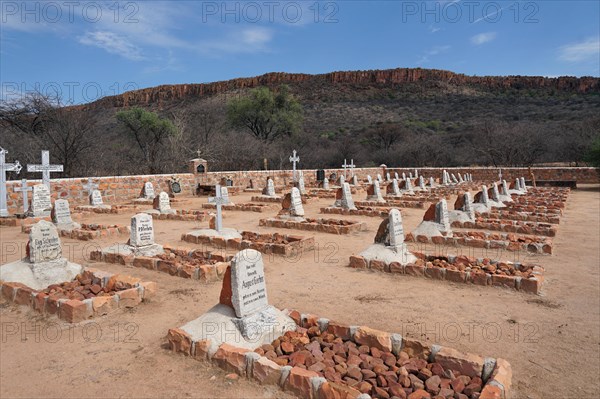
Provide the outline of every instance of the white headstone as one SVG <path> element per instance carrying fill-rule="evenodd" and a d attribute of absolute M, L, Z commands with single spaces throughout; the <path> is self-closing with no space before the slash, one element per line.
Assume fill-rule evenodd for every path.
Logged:
<path fill-rule="evenodd" d="M 419 185 L 420 189 L 425 190 L 426 188 L 425 184 L 425 180 L 424 180 L 423 176 L 419 176 Z"/>
<path fill-rule="evenodd" d="M 367 200 L 381 202 L 385 202 L 384 198 L 382 197 L 380 187 L 379 180 L 375 180 L 372 185 L 373 190 L 373 194 L 368 196 Z"/>
<path fill-rule="evenodd" d="M 489 201 L 488 190 L 486 185 L 482 185 L 482 190 L 481 203 L 487 206 L 489 205 Z"/>
<path fill-rule="evenodd" d="M 59 259 L 62 257 L 62 248 L 57 229 L 52 223 L 42 220 L 32 226 L 29 235 L 29 258 L 31 263 L 35 263 L 51 261 Z M 42 184 L 46 189 L 48 188 Z"/>
<path fill-rule="evenodd" d="M 304 180 L 303 175 L 300 175 L 298 179 L 298 190 L 299 190 L 301 194 L 306 194 L 305 184 Z"/>
<path fill-rule="evenodd" d="M 527 187 L 526 184 L 525 179 L 526 178 L 522 177 L 520 178 L 521 188 L 523 191 L 527 191 Z"/>
<path fill-rule="evenodd" d="M 434 187 L 435 183 L 434 178 L 432 177 L 429 178 L 429 183 L 430 187 Z"/>
<path fill-rule="evenodd" d="M 502 182 L 502 186 L 501 195 L 508 196 L 510 196 L 509 191 L 508 185 L 506 181 L 507 180 L 503 180 Z"/>
<path fill-rule="evenodd" d="M 516 178 L 515 180 L 515 184 L 514 189 L 518 191 L 522 191 L 521 187 L 521 183 L 519 178 Z"/>
<path fill-rule="evenodd" d="M 356 186 L 357 184 L 358 186 L 358 180 L 356 175 L 352 176 L 352 185 Z"/>
<path fill-rule="evenodd" d="M 406 180 L 406 176 L 407 177 L 405 172 L 403 172 L 402 175 L 402 180 Z"/>
<path fill-rule="evenodd" d="M 90 197 L 90 205 L 94 206 L 98 206 L 103 205 L 103 201 L 101 193 L 99 190 L 96 189 L 92 191 Z"/>
<path fill-rule="evenodd" d="M 495 182 L 494 181 L 492 188 L 492 200 L 498 202 L 500 201 L 500 197 L 497 183 Z"/>
<path fill-rule="evenodd" d="M 275 196 L 275 189 L 273 180 L 270 177 L 268 180 L 267 178 L 266 195 L 269 196 Z"/>
<path fill-rule="evenodd" d="M 171 210 L 170 201 L 169 195 L 165 192 L 163 191 L 159 194 L 158 201 L 158 209 L 161 213 L 165 213 Z"/>
<path fill-rule="evenodd" d="M 228 188 L 225 186 L 221 186 L 220 191 L 221 189 L 221 198 L 222 196 L 224 203 L 222 204 L 228 204 L 230 203 L 230 199 L 228 193 Z"/>
<path fill-rule="evenodd" d="M 343 185 L 345 182 L 345 178 L 342 174 L 342 176 L 340 176 L 339 180 L 340 186 L 344 186 Z"/>
<path fill-rule="evenodd" d="M 457 182 L 458 184 L 458 180 L 454 174 L 451 174 L 451 176 L 452 182 L 456 184 Z"/>
<path fill-rule="evenodd" d="M 443 170 L 442 179 L 442 183 L 443 185 L 447 185 L 448 184 L 448 180 L 447 171 L 445 170 Z"/>
<path fill-rule="evenodd" d="M 129 244 L 134 247 L 142 247 L 156 244 L 154 241 L 153 220 L 149 214 L 143 213 L 138 213 L 131 218 L 131 227 L 130 240 Z"/>
<path fill-rule="evenodd" d="M 47 186 L 43 184 L 40 184 L 33 186 L 32 203 L 32 209 L 34 217 L 41 217 L 50 216 L 52 208 L 50 192 Z"/>
<path fill-rule="evenodd" d="M 323 189 L 329 189 L 329 182 L 328 178 L 324 178 L 323 183 Z"/>
<path fill-rule="evenodd" d="M 389 245 L 395 247 L 402 245 L 404 242 L 404 233 L 401 213 L 398 209 L 394 208 L 390 210 L 388 217 L 388 223 Z"/>
<path fill-rule="evenodd" d="M 416 170 L 415 168 L 414 173 L 415 178 L 419 177 L 417 169 Z"/>
<path fill-rule="evenodd" d="M 377 178 L 376 180 L 380 182 L 382 182 L 382 178 L 381 174 L 377 174 Z"/>
<path fill-rule="evenodd" d="M 396 180 L 399 180 L 399 176 L 397 172 L 394 172 L 394 176 Z"/>
<path fill-rule="evenodd" d="M 71 216 L 70 208 L 68 200 L 63 199 L 59 199 L 54 202 L 53 215 L 53 222 L 60 225 L 63 224 L 72 224 L 73 222 Z"/>
<path fill-rule="evenodd" d="M 444 198 L 437 203 L 436 208 L 436 222 L 443 226 L 443 231 L 450 231 L 450 225 L 447 202 Z"/>
<path fill-rule="evenodd" d="M 465 194 L 464 192 L 464 206 L 463 211 L 468 214 L 470 219 L 473 220 L 475 219 L 475 213 L 472 205 L 473 203 L 472 197 L 470 192 L 466 192 Z"/>
<path fill-rule="evenodd" d="M 347 182 L 342 185 L 342 196 L 340 204 L 343 209 L 356 209 L 353 200 L 351 192 L 350 186 Z"/>
<path fill-rule="evenodd" d="M 395 177 L 392 181 L 392 193 L 394 196 L 398 196 L 401 195 L 398 183 L 398 181 Z"/>
<path fill-rule="evenodd" d="M 369 175 L 367 175 L 367 180 L 369 184 L 372 184 L 373 181 L 371 176 Z"/>
<path fill-rule="evenodd" d="M 388 171 L 386 174 L 386 181 L 390 181 L 391 179 L 390 174 Z"/>
<path fill-rule="evenodd" d="M 145 182 L 144 185 L 144 198 L 147 199 L 154 199 L 155 197 L 155 193 L 154 188 L 152 182 Z"/>
<path fill-rule="evenodd" d="M 464 181 L 464 180 L 461 174 L 459 173 L 457 173 L 458 178 L 458 182 L 461 183 L 465 182 Z"/>
<path fill-rule="evenodd" d="M 261 253 L 252 249 L 246 249 L 237 253 L 231 261 L 231 281 L 232 303 L 236 316 L 240 318 L 247 317 L 264 309 L 268 306 L 268 302 L 263 261 Z"/>
<path fill-rule="evenodd" d="M 290 212 L 291 216 L 297 216 L 302 217 L 305 215 L 302 203 L 301 195 L 299 190 L 295 187 L 294 186 L 291 190 L 291 196 L 290 194 L 291 199 Z"/>
<path fill-rule="evenodd" d="M 412 193 L 413 191 L 412 181 L 409 177 L 409 179 L 407 179 L 405 184 L 405 188 L 407 192 Z"/>

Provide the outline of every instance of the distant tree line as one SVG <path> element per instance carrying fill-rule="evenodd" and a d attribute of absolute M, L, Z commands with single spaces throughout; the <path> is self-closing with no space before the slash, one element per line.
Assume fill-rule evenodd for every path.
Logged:
<path fill-rule="evenodd" d="M 51 150 L 51 162 L 64 164 L 64 177 L 138 174 L 145 173 L 174 173 L 187 171 L 187 161 L 199 155 L 207 159 L 211 170 L 264 169 L 265 161 L 269 169 L 290 169 L 288 158 L 294 148 L 299 151 L 302 168 L 339 168 L 345 159 L 353 159 L 357 166 L 368 167 L 383 164 L 394 167 L 485 166 L 528 166 L 539 163 L 564 162 L 571 164 L 600 166 L 600 117 L 591 114 L 579 120 L 522 118 L 515 119 L 482 117 L 456 127 L 451 123 L 433 119 L 426 121 L 416 119 L 413 111 L 394 120 L 377 116 L 378 108 L 371 105 L 362 125 L 348 126 L 340 121 L 347 119 L 342 111 L 338 115 L 322 114 L 323 103 L 311 102 L 305 105 L 286 85 L 273 89 L 260 87 L 223 104 L 204 102 L 201 107 L 194 104 L 176 104 L 160 109 L 129 108 L 116 111 L 108 109 L 92 112 L 83 107 L 62 107 L 61 99 L 39 94 L 30 94 L 16 101 L 0 101 L 0 145 L 10 151 L 9 159 L 19 159 L 22 164 L 39 162 L 40 149 Z M 338 118 L 340 128 L 319 130 L 321 119 Z M 350 100 L 345 103 L 348 115 L 357 104 Z M 461 112 L 470 112 L 468 103 Z"/>

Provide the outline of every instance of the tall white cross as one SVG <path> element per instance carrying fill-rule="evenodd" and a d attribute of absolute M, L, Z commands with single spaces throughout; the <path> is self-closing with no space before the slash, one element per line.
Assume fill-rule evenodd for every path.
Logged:
<path fill-rule="evenodd" d="M 83 186 L 84 190 L 88 192 L 89 195 L 91 195 L 93 190 L 98 189 L 98 184 L 92 183 L 94 182 L 90 179 L 88 179 L 88 182 L 84 185 Z"/>
<path fill-rule="evenodd" d="M 227 199 L 222 196 L 221 186 L 218 183 L 215 187 L 216 195 L 215 197 L 209 197 L 208 199 L 209 203 L 212 203 L 216 205 L 216 210 L 215 231 L 220 232 L 222 228 L 222 205 L 227 204 Z"/>
<path fill-rule="evenodd" d="M 35 172 L 42 173 L 42 181 L 45 186 L 50 190 L 50 172 L 63 172 L 63 165 L 51 165 L 50 162 L 49 151 L 41 151 L 42 159 L 42 163 L 39 165 L 27 165 L 27 172 Z"/>
<path fill-rule="evenodd" d="M 28 192 L 33 190 L 33 187 L 27 185 L 27 180 L 22 178 L 21 182 L 21 186 L 19 187 L 14 187 L 14 191 L 17 192 L 22 192 L 23 200 L 23 213 L 26 214 L 29 208 Z"/>
<path fill-rule="evenodd" d="M 297 154 L 296 150 L 293 150 L 293 155 L 289 157 L 289 160 L 292 164 L 293 162 L 293 180 L 296 181 L 296 163 L 300 161 L 300 159 L 297 155 Z"/>
<path fill-rule="evenodd" d="M 353 159 L 351 159 L 351 163 L 349 164 L 348 164 L 346 159 L 344 159 L 344 163 L 342 166 L 344 169 L 344 177 L 347 178 L 347 173 L 346 175 L 347 169 L 348 168 L 350 168 L 352 173 L 352 176 L 354 176 L 354 171 L 352 170 L 356 167 L 355 166 L 353 162 Z"/>
<path fill-rule="evenodd" d="M 22 168 L 18 160 L 13 163 L 5 163 L 5 155 L 9 153 L 0 146 L 0 217 L 4 217 L 9 216 L 7 208 L 7 202 L 6 179 L 6 172 L 15 171 L 18 175 Z"/>
<path fill-rule="evenodd" d="M 198 159 L 201 155 L 202 152 L 199 148 L 196 152 L 198 157 Z"/>

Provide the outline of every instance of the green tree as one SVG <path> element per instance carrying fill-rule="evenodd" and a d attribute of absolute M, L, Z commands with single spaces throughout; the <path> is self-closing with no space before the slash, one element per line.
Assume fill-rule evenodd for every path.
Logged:
<path fill-rule="evenodd" d="M 245 128 L 255 137 L 265 142 L 271 142 L 281 136 L 288 136 L 299 131 L 303 120 L 302 105 L 290 94 L 287 85 L 281 85 L 275 94 L 268 87 L 260 87 L 252 90 L 249 96 L 229 101 L 227 111 L 227 119 L 233 128 Z"/>
<path fill-rule="evenodd" d="M 144 159 L 150 173 L 158 173 L 160 168 L 158 164 L 160 148 L 167 139 L 177 133 L 177 129 L 173 123 L 168 119 L 160 118 L 156 113 L 135 107 L 124 111 L 119 111 L 116 115 L 117 120 L 123 125 L 130 136 L 134 138 L 143 154 Z"/>
<path fill-rule="evenodd" d="M 584 160 L 593 167 L 600 168 L 600 136 L 598 136 L 592 143 L 585 156 Z"/>

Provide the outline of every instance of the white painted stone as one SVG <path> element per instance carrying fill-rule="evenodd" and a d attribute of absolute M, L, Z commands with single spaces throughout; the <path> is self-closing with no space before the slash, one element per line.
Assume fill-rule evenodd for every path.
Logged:
<path fill-rule="evenodd" d="M 153 220 L 151 216 L 145 213 L 138 213 L 131 218 L 131 227 L 130 240 L 129 244 L 133 247 L 140 247 L 153 245 L 155 244 L 154 239 Z"/>
<path fill-rule="evenodd" d="M 388 228 L 389 246 L 396 247 L 404 244 L 404 232 L 403 228 L 401 212 L 397 209 L 394 208 L 390 210 L 388 217 Z"/>
<path fill-rule="evenodd" d="M 268 306 L 268 302 L 263 261 L 261 253 L 252 249 L 246 249 L 237 253 L 231 261 L 231 278 L 232 302 L 235 313 L 238 318 L 247 317 L 264 309 Z"/>
<path fill-rule="evenodd" d="M 304 211 L 300 192 L 298 188 L 294 187 L 291 190 L 291 196 L 290 215 L 293 216 L 303 217 L 305 215 Z"/>
<path fill-rule="evenodd" d="M 274 196 L 276 195 L 275 190 L 274 183 L 272 179 L 270 178 L 268 178 L 266 187 L 263 193 L 267 196 Z"/>
<path fill-rule="evenodd" d="M 367 182 L 370 184 L 372 184 L 373 181 L 371 176 L 369 175 L 367 175 Z"/>
<path fill-rule="evenodd" d="M 392 195 L 396 196 L 400 196 L 401 194 L 398 183 L 398 181 L 395 177 L 392 181 Z"/>
<path fill-rule="evenodd" d="M 353 200 L 350 186 L 347 182 L 342 185 L 342 197 L 340 202 L 340 206 L 344 209 L 356 209 Z"/>
<path fill-rule="evenodd" d="M 441 231 L 449 232 L 451 229 L 448 212 L 448 208 L 446 199 L 441 199 L 436 206 L 436 223 L 442 225 L 443 230 Z"/>
<path fill-rule="evenodd" d="M 71 216 L 70 208 L 68 200 L 63 199 L 59 199 L 54 201 L 53 216 L 53 223 L 60 225 L 67 225 L 73 223 Z"/>
<path fill-rule="evenodd" d="M 172 210 L 170 204 L 170 200 L 169 196 L 166 192 L 162 191 L 159 195 L 158 200 L 158 208 L 157 208 L 160 212 L 161 213 L 167 213 Z"/>
<path fill-rule="evenodd" d="M 52 208 L 50 192 L 47 186 L 43 184 L 39 184 L 34 186 L 33 185 L 32 204 L 32 211 L 34 217 L 41 217 L 50 216 Z"/>
<path fill-rule="evenodd" d="M 324 178 L 323 183 L 323 189 L 329 189 L 329 182 L 328 178 Z"/>
<path fill-rule="evenodd" d="M 47 262 L 59 259 L 62 257 L 62 248 L 57 229 L 52 223 L 42 220 L 41 221 L 33 225 L 29 234 L 29 259 L 31 263 Z"/>
<path fill-rule="evenodd" d="M 151 200 L 155 198 L 155 194 L 154 187 L 152 183 L 153 182 L 145 182 L 144 185 L 144 198 L 147 199 L 151 199 Z"/>
<path fill-rule="evenodd" d="M 93 206 L 99 206 L 103 205 L 103 201 L 101 193 L 99 190 L 96 189 L 92 191 L 90 197 L 90 205 Z"/>

